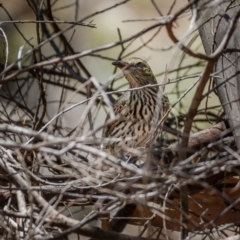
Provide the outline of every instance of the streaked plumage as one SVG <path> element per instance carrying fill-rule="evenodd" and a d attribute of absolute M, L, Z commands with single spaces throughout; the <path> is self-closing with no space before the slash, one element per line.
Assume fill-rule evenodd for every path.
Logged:
<path fill-rule="evenodd" d="M 119 138 L 120 140 L 112 143 L 107 146 L 111 151 L 112 154 L 116 156 L 120 156 L 120 152 L 126 155 L 131 155 L 131 149 L 144 148 L 151 137 L 157 131 L 158 135 L 161 129 L 160 128 L 156 129 L 157 125 L 168 109 L 169 105 L 168 98 L 166 97 L 158 86 L 143 87 L 147 85 L 157 84 L 157 82 L 148 63 L 140 58 L 131 58 L 113 62 L 113 64 L 121 69 L 129 83 L 130 88 L 141 88 L 124 93 L 114 104 L 113 109 L 117 119 L 109 122 L 109 116 L 107 116 L 103 133 L 103 137 L 112 138 Z"/>

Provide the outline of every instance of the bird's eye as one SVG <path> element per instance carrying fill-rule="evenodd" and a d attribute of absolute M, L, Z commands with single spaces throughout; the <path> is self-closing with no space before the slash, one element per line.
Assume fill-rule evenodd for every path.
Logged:
<path fill-rule="evenodd" d="M 142 67 L 143 65 L 143 63 L 141 62 L 139 62 L 135 65 L 138 67 Z"/>

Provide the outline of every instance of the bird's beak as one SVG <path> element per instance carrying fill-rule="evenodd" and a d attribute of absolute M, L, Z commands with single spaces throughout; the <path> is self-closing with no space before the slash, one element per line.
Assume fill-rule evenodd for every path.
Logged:
<path fill-rule="evenodd" d="M 120 60 L 118 61 L 116 61 L 112 62 L 113 65 L 121 69 L 124 68 L 126 68 L 128 65 L 128 63 Z"/>

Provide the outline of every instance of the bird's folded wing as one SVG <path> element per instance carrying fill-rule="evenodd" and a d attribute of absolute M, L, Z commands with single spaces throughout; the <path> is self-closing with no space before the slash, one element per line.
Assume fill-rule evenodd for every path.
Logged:
<path fill-rule="evenodd" d="M 105 121 L 105 125 L 103 129 L 102 137 L 109 137 L 118 124 L 123 121 L 123 118 L 128 114 L 128 110 L 126 106 L 128 105 L 129 97 L 129 93 L 127 92 L 121 96 L 118 101 L 116 101 L 113 107 L 113 110 L 115 114 L 116 118 L 116 120 L 110 121 L 110 115 L 108 114 Z"/>

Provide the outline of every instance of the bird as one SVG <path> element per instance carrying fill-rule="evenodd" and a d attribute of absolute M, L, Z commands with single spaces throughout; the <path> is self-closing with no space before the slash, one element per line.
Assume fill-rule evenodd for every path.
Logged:
<path fill-rule="evenodd" d="M 156 79 L 150 67 L 146 61 L 137 57 L 134 57 L 112 62 L 113 65 L 121 69 L 125 77 L 129 84 L 129 89 L 119 97 L 113 105 L 113 111 L 115 115 L 114 119 L 110 119 L 110 114 L 107 115 L 103 129 L 102 137 L 112 140 L 106 147 L 112 155 L 126 161 L 130 159 L 130 157 L 134 155 L 134 150 L 145 149 L 148 147 L 149 141 L 154 142 L 161 131 L 161 127 L 157 126 L 160 124 L 162 126 L 170 106 L 168 98 L 157 84 Z"/>

